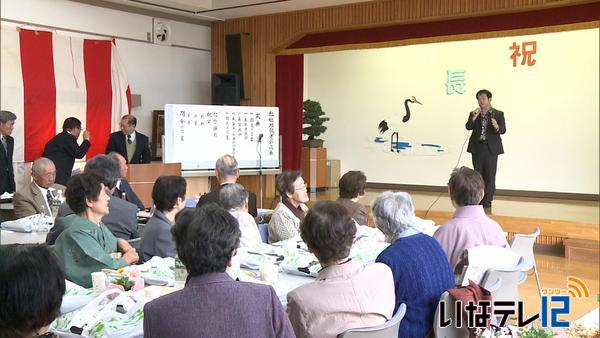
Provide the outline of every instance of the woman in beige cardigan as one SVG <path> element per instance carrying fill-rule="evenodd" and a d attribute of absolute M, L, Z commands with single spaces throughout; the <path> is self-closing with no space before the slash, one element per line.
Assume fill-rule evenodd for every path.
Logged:
<path fill-rule="evenodd" d="M 376 263 L 363 267 L 360 263 L 349 258 L 350 251 L 356 231 L 356 227 L 348 211 L 341 205 L 332 201 L 320 201 L 315 203 L 301 224 L 301 236 L 311 253 L 315 255 L 322 267 L 315 281 L 302 285 L 287 294 L 287 312 L 297 338 L 335 338 L 341 333 L 352 328 L 369 327 L 381 324 L 392 317 L 395 303 L 394 281 L 391 269 L 383 263 Z"/>
<path fill-rule="evenodd" d="M 268 226 L 269 236 L 269 242 L 272 243 L 295 237 L 299 234 L 299 223 L 303 220 L 308 208 L 305 204 L 309 199 L 307 191 L 307 187 L 302 177 L 300 171 L 286 171 L 277 176 L 277 187 L 282 199 L 275 209 Z"/>

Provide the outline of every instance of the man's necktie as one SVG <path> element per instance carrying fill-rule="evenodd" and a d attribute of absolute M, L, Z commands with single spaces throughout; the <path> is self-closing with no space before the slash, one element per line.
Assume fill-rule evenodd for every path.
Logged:
<path fill-rule="evenodd" d="M 53 198 L 52 194 L 50 190 L 47 190 L 46 199 L 47 197 L 48 206 L 50 207 L 52 206 L 52 202 Z"/>
<path fill-rule="evenodd" d="M 8 153 L 7 149 L 7 145 L 5 136 L 3 135 L 0 137 L 2 145 L 5 151 L 5 153 Z"/>
<path fill-rule="evenodd" d="M 127 135 L 127 140 L 128 144 L 131 144 L 132 143 L 131 136 L 132 135 Z"/>

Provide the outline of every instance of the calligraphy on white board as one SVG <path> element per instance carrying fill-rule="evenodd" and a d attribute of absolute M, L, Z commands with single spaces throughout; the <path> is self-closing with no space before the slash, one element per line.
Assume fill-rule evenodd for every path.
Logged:
<path fill-rule="evenodd" d="M 279 168 L 279 111 L 277 107 L 231 106 L 193 105 L 168 104 L 165 107 L 165 138 L 164 163 L 171 163 L 181 162 L 183 170 L 213 169 L 217 158 L 225 154 L 230 154 L 236 157 L 240 168 Z"/>

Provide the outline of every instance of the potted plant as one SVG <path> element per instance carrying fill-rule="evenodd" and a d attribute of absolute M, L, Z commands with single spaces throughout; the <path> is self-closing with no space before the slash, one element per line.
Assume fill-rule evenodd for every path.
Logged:
<path fill-rule="evenodd" d="M 324 117 L 325 113 L 322 109 L 319 102 L 310 100 L 306 100 L 303 104 L 303 125 L 308 125 L 303 127 L 303 134 L 309 137 L 303 141 L 303 146 L 310 148 L 322 148 L 324 140 L 316 138 L 326 131 L 327 127 L 322 124 L 330 119 L 328 117 Z"/>

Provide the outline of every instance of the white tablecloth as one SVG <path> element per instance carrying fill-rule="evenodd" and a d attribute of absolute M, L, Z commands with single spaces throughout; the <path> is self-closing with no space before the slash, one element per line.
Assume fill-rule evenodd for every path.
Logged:
<path fill-rule="evenodd" d="M 315 256 L 307 252 L 305 244 L 291 240 L 278 247 L 269 245 L 264 243 L 251 248 L 239 248 L 236 255 L 243 266 L 250 267 L 254 266 L 254 269 L 246 268 L 227 270 L 231 277 L 242 281 L 267 284 L 260 280 L 260 275 L 258 267 L 265 263 L 272 264 L 277 263 L 279 270 L 276 281 L 272 285 L 283 306 L 287 306 L 287 294 L 294 289 L 304 284 L 315 281 L 315 277 L 285 273 L 284 265 L 290 271 L 295 271 L 299 267 L 310 267 L 313 275 L 321 268 L 317 265 L 311 265 L 310 262 L 317 261 Z M 142 303 L 150 300 L 144 291 L 138 296 L 139 306 L 133 309 L 138 312 L 131 312 L 125 317 L 111 314 L 89 328 L 88 332 L 96 330 L 109 337 L 138 337 L 143 323 Z M 352 258 L 361 263 L 367 265 L 372 263 L 377 255 L 387 244 L 378 241 L 376 236 L 371 233 L 373 229 L 364 229 L 360 232 L 362 237 L 353 246 Z M 174 259 L 154 257 L 155 262 L 150 261 L 145 263 L 146 267 L 138 266 L 144 278 L 148 281 L 153 277 L 157 280 L 163 278 L 174 279 L 174 272 L 170 268 L 174 263 Z M 75 315 L 79 315 L 77 311 L 83 312 L 87 310 L 83 309 L 65 314 L 54 322 L 53 327 L 67 332 Z M 182 283 L 175 282 L 175 287 L 157 286 L 149 286 L 148 288 L 159 289 L 158 294 L 170 293 L 183 287 Z M 81 296 L 76 292 L 83 292 L 87 290 L 70 290 L 68 296 Z M 125 272 L 136 268 L 136 266 L 125 268 Z M 18 234 L 22 235 L 37 235 L 35 234 Z M 168 265 L 166 269 L 161 266 Z"/>
<path fill-rule="evenodd" d="M 14 243 L 23 244 L 34 244 L 45 243 L 47 232 L 40 232 L 24 233 L 11 231 L 2 229 L 0 232 L 0 244 L 4 245 L 7 244 L 16 244 Z"/>

